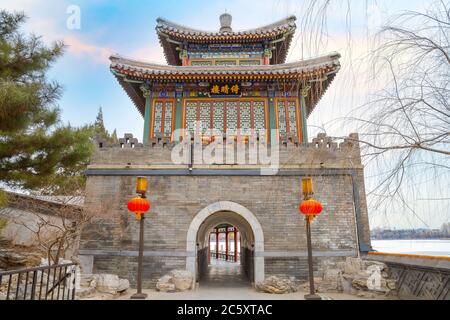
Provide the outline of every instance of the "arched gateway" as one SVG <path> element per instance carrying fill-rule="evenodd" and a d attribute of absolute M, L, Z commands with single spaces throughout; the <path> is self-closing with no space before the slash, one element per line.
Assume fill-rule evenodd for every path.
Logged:
<path fill-rule="evenodd" d="M 212 228 L 221 223 L 230 223 L 238 227 L 241 233 L 242 240 L 241 245 L 244 254 L 251 255 L 252 261 L 248 264 L 248 259 L 244 259 L 244 268 L 253 268 L 253 270 L 249 270 L 255 284 L 264 281 L 264 258 L 262 254 L 264 251 L 264 235 L 261 225 L 252 212 L 243 206 L 233 202 L 224 201 L 211 204 L 203 209 L 195 216 L 190 225 L 187 234 L 187 248 L 186 269 L 190 271 L 197 276 L 199 271 L 198 268 L 204 263 L 205 256 L 204 255 L 207 251 L 207 238 Z"/>
<path fill-rule="evenodd" d="M 364 182 L 364 169 L 361 159 L 358 135 L 352 135 L 340 141 L 322 134 L 311 140 L 307 135 L 308 118 L 340 69 L 340 55 L 334 52 L 310 59 L 285 63 L 290 43 L 294 36 L 296 18 L 292 16 L 264 27 L 243 32 L 232 32 L 231 18 L 228 14 L 221 19 L 221 31 L 206 32 L 184 27 L 159 18 L 156 29 L 169 64 L 161 65 L 129 59 L 117 55 L 111 56 L 111 71 L 143 116 L 143 144 L 128 133 L 115 144 L 100 140 L 87 172 L 85 208 L 94 217 L 83 229 L 80 241 L 80 257 L 87 273 L 115 273 L 135 284 L 139 243 L 139 225 L 125 207 L 127 202 L 134 195 L 135 176 L 148 176 L 151 190 L 148 195 L 153 205 L 145 225 L 143 284 L 145 288 L 155 288 L 157 280 L 172 271 L 186 268 L 194 273 L 199 282 L 217 279 L 211 271 L 233 268 L 256 284 L 271 276 L 287 277 L 305 281 L 308 276 L 307 248 L 304 219 L 298 215 L 298 205 L 301 200 L 300 180 L 306 176 L 315 180 L 316 198 L 324 204 L 324 213 L 315 220 L 313 230 L 315 265 L 320 270 L 347 257 L 370 251 L 370 233 Z M 190 151 L 184 164 L 172 161 L 174 148 L 181 140 Z M 199 141 L 184 138 L 183 133 L 195 133 L 199 121 L 202 129 Z M 211 153 L 211 144 L 217 147 L 214 152 L 215 157 L 221 154 L 224 161 L 205 161 L 204 156 Z M 282 163 L 276 175 L 262 174 L 265 168 Z M 208 250 L 209 234 L 214 241 L 214 251 Z M 228 260 L 229 244 L 233 240 L 233 255 Z M 229 133 L 218 139 L 216 130 Z M 261 147 L 271 152 L 262 158 Z"/>

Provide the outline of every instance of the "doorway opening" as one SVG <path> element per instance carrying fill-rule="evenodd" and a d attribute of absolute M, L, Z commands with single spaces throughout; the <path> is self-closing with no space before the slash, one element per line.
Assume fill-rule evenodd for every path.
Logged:
<path fill-rule="evenodd" d="M 221 201 L 209 205 L 201 210 L 193 219 L 189 227 L 187 235 L 187 247 L 186 268 L 194 274 L 196 280 L 200 285 L 221 286 L 228 286 L 255 285 L 264 281 L 265 276 L 264 269 L 264 236 L 262 227 L 255 215 L 245 207 L 235 202 Z M 228 228 L 228 251 L 226 245 L 226 228 Z M 236 239 L 237 251 L 234 247 L 234 231 L 236 231 Z M 215 277 L 213 272 L 218 272 L 220 276 Z M 218 238 L 216 231 L 220 231 Z"/>
<path fill-rule="evenodd" d="M 208 245 L 208 265 L 199 276 L 201 286 L 218 287 L 246 287 L 250 285 L 249 275 L 246 271 L 241 262 L 241 247 L 240 234 L 238 228 L 230 224 L 221 224 L 213 228 L 209 234 Z"/>
<path fill-rule="evenodd" d="M 197 237 L 197 271 L 198 269 L 197 278 L 201 286 L 218 287 L 229 287 L 250 286 L 254 281 L 253 263 L 254 251 L 254 238 L 251 226 L 246 220 L 234 212 L 226 211 L 222 211 L 214 214 L 207 218 L 200 226 Z"/>

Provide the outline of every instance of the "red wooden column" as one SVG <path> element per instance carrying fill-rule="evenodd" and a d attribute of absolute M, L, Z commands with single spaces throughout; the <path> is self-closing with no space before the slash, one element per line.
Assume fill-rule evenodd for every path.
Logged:
<path fill-rule="evenodd" d="M 216 258 L 218 261 L 219 257 L 219 231 L 217 227 L 216 229 Z"/>
<path fill-rule="evenodd" d="M 237 233 L 237 229 L 235 226 L 234 231 L 234 261 L 237 262 L 238 260 L 238 242 Z"/>
<path fill-rule="evenodd" d="M 227 226 L 226 228 L 226 239 L 225 237 L 226 245 L 226 259 L 224 260 L 228 261 L 229 249 L 229 230 Z"/>
<path fill-rule="evenodd" d="M 208 240 L 208 264 L 210 264 L 211 260 L 211 233 L 209 233 Z"/>

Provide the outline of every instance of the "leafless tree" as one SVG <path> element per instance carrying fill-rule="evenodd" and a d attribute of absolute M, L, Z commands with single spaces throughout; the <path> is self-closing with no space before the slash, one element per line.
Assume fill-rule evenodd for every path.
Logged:
<path fill-rule="evenodd" d="M 370 57 L 376 76 L 373 81 L 384 82 L 384 88 L 373 93 L 369 102 L 359 108 L 359 116 L 348 118 L 359 123 L 359 130 L 362 134 L 360 142 L 365 146 L 364 156 L 371 161 L 375 161 L 383 170 L 378 183 L 372 192 L 381 199 L 392 198 L 403 199 L 405 194 L 402 188 L 405 182 L 410 186 L 420 187 L 422 183 L 433 177 L 448 175 L 450 167 L 450 15 L 450 6 L 443 1 L 436 2 L 425 12 L 406 11 L 391 21 L 379 32 L 379 46 Z"/>
<path fill-rule="evenodd" d="M 35 195 L 29 196 L 14 194 L 9 194 L 9 206 L 12 210 L 17 209 L 27 213 L 27 215 L 19 214 L 11 217 L 11 222 L 27 230 L 34 235 L 35 245 L 40 252 L 47 258 L 49 265 L 59 264 L 60 259 L 68 258 L 72 260 L 76 258 L 80 233 L 84 225 L 90 221 L 91 216 L 82 206 L 83 194 L 52 197 Z"/>
<path fill-rule="evenodd" d="M 375 46 L 362 62 L 367 66 L 371 66 L 371 78 L 372 90 L 368 93 L 367 102 L 351 110 L 351 116 L 339 118 L 340 124 L 350 125 L 360 133 L 360 142 L 366 165 L 371 170 L 367 180 L 372 181 L 369 196 L 371 208 L 377 210 L 391 210 L 395 207 L 415 213 L 415 209 L 409 200 L 418 198 L 433 189 L 437 192 L 448 190 L 450 177 L 450 9 L 449 0 L 439 0 L 431 3 L 428 9 L 422 12 L 405 11 L 387 21 L 372 40 Z M 312 43 L 323 42 L 326 37 L 328 9 L 337 1 L 326 0 L 308 1 L 306 14 L 301 25 L 315 31 L 307 33 L 311 39 L 303 39 Z M 351 0 L 339 2 L 346 8 L 345 23 L 350 26 L 351 8 Z M 348 28 L 349 40 L 351 42 L 351 28 Z"/>

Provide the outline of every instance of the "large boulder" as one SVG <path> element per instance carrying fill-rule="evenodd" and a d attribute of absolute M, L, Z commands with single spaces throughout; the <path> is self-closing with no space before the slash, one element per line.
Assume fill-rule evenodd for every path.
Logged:
<path fill-rule="evenodd" d="M 175 285 L 175 289 L 178 291 L 186 291 L 192 289 L 194 280 L 194 278 L 191 272 L 184 270 L 175 270 L 171 272 L 172 280 L 173 284 Z"/>
<path fill-rule="evenodd" d="M 188 271 L 184 270 L 173 270 L 168 274 L 158 279 L 156 286 L 156 290 L 163 292 L 180 292 L 187 291 L 193 289 L 194 285 L 194 277 L 192 273 Z"/>
<path fill-rule="evenodd" d="M 320 292 L 326 293 L 327 292 L 342 292 L 342 270 L 338 269 L 328 269 L 324 271 L 324 273 L 323 278 L 322 278 L 317 287 L 317 291 Z"/>
<path fill-rule="evenodd" d="M 104 294 L 107 296 L 114 297 L 119 295 L 125 292 L 130 286 L 128 279 L 120 279 L 117 275 L 111 274 L 82 274 L 80 281 L 80 288 L 77 288 L 76 292 L 77 298 L 86 298 L 92 296 Z"/>
<path fill-rule="evenodd" d="M 117 289 L 117 293 L 122 293 L 129 289 L 130 287 L 130 285 L 129 280 L 125 279 L 119 279 L 119 285 Z"/>
<path fill-rule="evenodd" d="M 129 281 L 125 279 L 120 279 L 117 275 L 109 274 L 97 274 L 99 275 L 95 275 L 96 281 L 96 288 L 99 292 L 113 294 L 121 293 L 127 290 L 130 286 Z"/>
<path fill-rule="evenodd" d="M 359 258 L 354 258 L 348 257 L 345 262 L 344 266 L 344 270 L 343 270 L 345 274 L 356 274 L 363 270 L 364 269 L 364 265 L 363 261 Z"/>
<path fill-rule="evenodd" d="M 172 281 L 172 277 L 170 275 L 166 275 L 157 280 L 156 287 L 156 288 L 158 291 L 165 292 L 175 292 L 176 290 L 175 285 Z"/>
<path fill-rule="evenodd" d="M 92 296 L 96 294 L 96 290 L 95 287 L 82 287 L 76 290 L 76 295 L 78 299 L 81 299 Z"/>
<path fill-rule="evenodd" d="M 30 252 L 23 252 L 18 250 L 12 249 L 0 249 L 0 270 L 12 270 L 30 267 L 34 267 L 39 265 L 41 259 L 40 255 Z"/>
<path fill-rule="evenodd" d="M 375 261 L 370 261 L 353 258 L 347 258 L 345 265 L 344 274 L 342 275 L 344 291 L 348 293 L 362 297 L 373 298 L 378 297 L 381 295 L 390 295 L 395 289 L 397 282 L 389 277 L 387 265 L 381 262 Z"/>
<path fill-rule="evenodd" d="M 317 291 L 322 293 L 341 292 L 368 298 L 376 298 L 382 296 L 390 295 L 395 292 L 396 281 L 390 278 L 387 265 L 381 262 L 364 260 L 357 258 L 348 257 L 345 261 L 340 262 L 336 262 L 324 260 L 321 263 L 320 271 L 315 279 L 315 287 Z M 302 287 L 303 290 L 309 290 L 309 286 L 306 282 Z"/>
<path fill-rule="evenodd" d="M 257 284 L 257 290 L 261 292 L 273 294 L 284 294 L 293 293 L 298 291 L 298 287 L 293 280 L 278 277 L 274 276 L 269 276 L 271 277 L 266 278 L 264 282 Z"/>
<path fill-rule="evenodd" d="M 116 290 L 119 286 L 119 278 L 117 275 L 109 274 L 99 274 L 96 276 L 97 286 L 97 290 L 100 292 L 113 294 L 117 292 Z"/>

